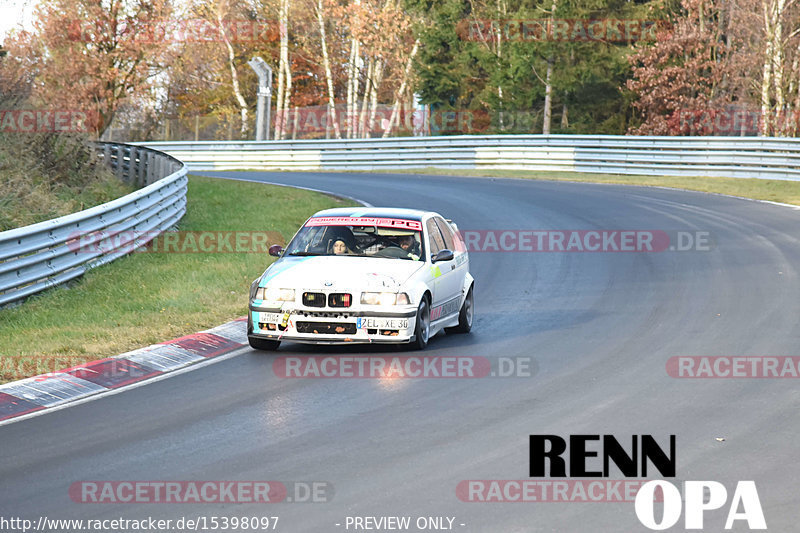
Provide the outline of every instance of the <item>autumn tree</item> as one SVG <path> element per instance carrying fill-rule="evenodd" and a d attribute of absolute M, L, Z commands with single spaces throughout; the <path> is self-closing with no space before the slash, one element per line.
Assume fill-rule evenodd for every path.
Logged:
<path fill-rule="evenodd" d="M 279 31 L 270 5 L 238 0 L 215 0 L 210 2 L 198 1 L 187 5 L 185 17 L 196 25 L 205 24 L 208 30 L 204 39 L 189 39 L 175 43 L 176 58 L 163 74 L 164 88 L 168 95 L 165 112 L 170 116 L 178 116 L 189 128 L 194 121 L 196 136 L 200 127 L 200 117 L 208 118 L 204 124 L 214 126 L 212 135 L 216 138 L 249 138 L 253 130 L 253 112 L 257 91 L 257 78 L 247 63 L 253 56 L 262 56 L 270 64 L 278 54 Z"/>
<path fill-rule="evenodd" d="M 326 17 L 325 0 L 313 0 L 312 8 L 318 25 L 320 50 L 326 85 L 327 107 L 328 111 L 327 120 L 333 124 L 335 138 L 341 139 L 341 132 L 338 123 L 336 109 L 334 80 L 332 72 L 328 40 L 329 31 L 326 24 Z"/>
<path fill-rule="evenodd" d="M 626 83 L 635 96 L 634 107 L 642 113 L 643 124 L 635 133 L 695 135 L 717 134 L 742 135 L 749 134 L 793 136 L 798 134 L 798 113 L 800 109 L 800 30 L 800 8 L 794 0 L 740 0 L 736 2 L 717 0 L 683 0 L 681 11 L 674 16 L 674 29 L 659 34 L 657 43 L 651 47 L 641 47 L 633 57 L 634 77 Z"/>
<path fill-rule="evenodd" d="M 634 132 L 641 134 L 667 135 L 672 134 L 700 134 L 707 133 L 697 118 L 707 116 L 731 101 L 730 95 L 719 89 L 725 78 L 729 48 L 721 39 L 714 19 L 719 6 L 713 2 L 698 0 L 684 0 L 685 15 L 676 18 L 673 27 L 659 32 L 655 45 L 642 45 L 630 59 L 633 66 L 633 78 L 627 81 L 627 87 L 639 97 L 633 104 L 642 114 L 644 121 Z"/>
<path fill-rule="evenodd" d="M 238 109 L 240 118 L 239 132 L 241 137 L 245 138 L 249 131 L 248 112 L 250 107 L 242 91 L 239 71 L 244 65 L 246 51 L 241 49 L 252 45 L 254 40 L 260 35 L 260 28 L 254 14 L 247 3 L 235 0 L 212 0 L 193 3 L 188 13 L 196 14 L 213 28 L 212 37 L 208 43 L 199 48 L 196 42 L 188 42 L 182 43 L 185 52 L 188 47 L 192 47 L 191 53 L 203 55 L 216 60 L 217 72 L 224 71 L 227 75 L 227 85 Z M 243 28 L 243 32 L 236 31 Z"/>
<path fill-rule="evenodd" d="M 152 88 L 153 77 L 169 59 L 163 39 L 158 36 L 158 21 L 167 20 L 172 12 L 171 0 L 113 0 L 107 3 L 96 0 L 54 0 L 40 3 L 35 14 L 33 31 L 17 33 L 6 41 L 10 60 L 25 66 L 33 80 L 33 98 L 39 105 L 59 109 L 77 109 L 86 113 L 94 130 L 101 135 L 111 123 L 122 102 L 134 96 L 146 94 Z"/>
<path fill-rule="evenodd" d="M 762 24 L 762 51 L 760 59 L 761 73 L 760 96 L 759 100 L 762 118 L 760 130 L 760 135 L 798 135 L 798 115 L 800 107 L 800 7 L 795 0 L 761 0 L 757 3 L 749 3 L 754 20 L 759 20 Z"/>
<path fill-rule="evenodd" d="M 397 0 L 359 0 L 347 1 L 325 0 L 316 11 L 329 19 L 339 31 L 332 34 L 333 39 L 325 38 L 329 47 L 332 40 L 346 43 L 344 63 L 345 67 L 345 135 L 350 138 L 369 136 L 376 128 L 375 119 L 379 103 L 385 95 L 397 102 L 399 96 L 396 91 L 402 88 L 402 93 L 406 92 L 408 75 L 407 71 L 408 57 L 414 49 L 414 42 L 411 32 L 412 25 L 410 15 Z M 392 85 L 384 96 L 385 81 Z"/>

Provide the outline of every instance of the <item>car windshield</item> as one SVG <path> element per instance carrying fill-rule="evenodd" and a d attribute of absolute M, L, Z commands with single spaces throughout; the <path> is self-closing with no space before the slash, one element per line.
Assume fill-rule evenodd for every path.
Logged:
<path fill-rule="evenodd" d="M 371 257 L 410 260 L 419 260 L 424 257 L 424 250 L 421 230 L 422 226 L 419 221 L 402 219 L 339 217 L 316 217 L 309 220 L 287 246 L 286 254 L 294 256 L 325 255 L 334 255 L 354 257 Z"/>

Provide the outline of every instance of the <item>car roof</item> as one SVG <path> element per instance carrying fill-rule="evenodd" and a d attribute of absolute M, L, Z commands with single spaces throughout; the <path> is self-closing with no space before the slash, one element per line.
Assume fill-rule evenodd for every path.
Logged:
<path fill-rule="evenodd" d="M 312 217 L 344 216 L 357 217 L 396 218 L 421 221 L 427 214 L 435 214 L 434 212 L 403 208 L 379 207 L 346 207 L 344 208 L 333 208 L 317 212 Z"/>

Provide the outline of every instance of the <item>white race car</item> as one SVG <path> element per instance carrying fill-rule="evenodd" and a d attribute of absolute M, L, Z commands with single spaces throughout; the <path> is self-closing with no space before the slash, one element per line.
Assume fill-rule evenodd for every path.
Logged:
<path fill-rule="evenodd" d="M 473 278 L 469 272 L 468 253 L 455 225 L 434 212 L 394 208 L 338 208 L 318 212 L 306 221 L 284 250 L 277 244 L 270 248 L 270 254 L 280 257 L 251 285 L 247 330 L 250 347 L 262 350 L 276 350 L 282 340 L 320 344 L 375 343 L 410 343 L 416 349 L 424 348 L 431 337 L 443 329 L 456 333 L 468 333 L 472 326 L 474 309 Z"/>

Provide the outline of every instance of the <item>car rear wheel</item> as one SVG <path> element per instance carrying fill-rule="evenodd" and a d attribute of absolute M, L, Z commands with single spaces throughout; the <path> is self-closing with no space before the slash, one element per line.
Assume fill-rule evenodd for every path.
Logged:
<path fill-rule="evenodd" d="M 457 326 L 446 328 L 446 333 L 469 333 L 472 327 L 474 311 L 474 303 L 473 288 L 471 285 L 463 304 L 459 316 L 459 322 Z"/>
<path fill-rule="evenodd" d="M 264 339 L 252 337 L 248 337 L 248 340 L 250 347 L 258 350 L 269 351 L 273 351 L 277 350 L 281 342 L 282 341 L 268 339 Z"/>
<path fill-rule="evenodd" d="M 411 342 L 413 349 L 420 350 L 424 349 L 428 344 L 430 332 L 430 309 L 427 299 L 423 298 L 419 305 L 416 317 L 415 334 L 415 340 Z"/>

